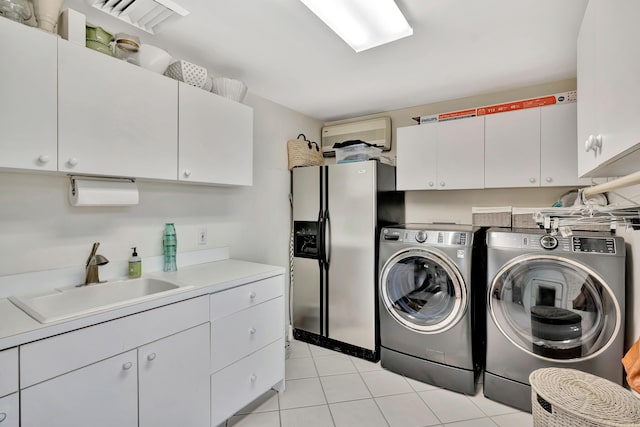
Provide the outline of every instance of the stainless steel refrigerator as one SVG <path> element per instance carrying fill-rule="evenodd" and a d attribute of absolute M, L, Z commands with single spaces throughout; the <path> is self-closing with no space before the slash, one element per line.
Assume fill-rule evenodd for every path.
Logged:
<path fill-rule="evenodd" d="M 379 341 L 377 309 L 378 235 L 382 226 L 404 222 L 404 193 L 395 191 L 395 167 L 373 161 L 368 161 L 293 169 L 293 247 L 292 318 L 294 338 L 372 361 L 379 360 Z"/>

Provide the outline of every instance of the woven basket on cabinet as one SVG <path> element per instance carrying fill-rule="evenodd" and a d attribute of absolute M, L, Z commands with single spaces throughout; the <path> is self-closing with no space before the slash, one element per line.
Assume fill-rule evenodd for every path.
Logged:
<path fill-rule="evenodd" d="M 304 166 L 316 166 L 325 164 L 322 152 L 317 143 L 307 140 L 304 134 L 299 134 L 296 140 L 288 140 L 287 144 L 288 156 L 288 169 L 291 170 L 295 167 Z M 300 139 L 301 136 L 304 139 Z"/>
<path fill-rule="evenodd" d="M 562 368 L 543 368 L 534 371 L 529 378 L 532 394 L 532 411 L 534 427 L 561 427 L 640 426 L 640 401 L 622 387 L 608 380 L 578 370 Z"/>

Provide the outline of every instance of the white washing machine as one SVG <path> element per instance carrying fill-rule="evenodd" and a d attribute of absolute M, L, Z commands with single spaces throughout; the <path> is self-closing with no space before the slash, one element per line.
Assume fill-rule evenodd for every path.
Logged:
<path fill-rule="evenodd" d="M 623 350 L 625 297 L 625 247 L 623 238 L 606 233 L 576 232 L 570 237 L 552 236 L 541 230 L 519 230 L 490 229 L 487 233 L 487 321 L 486 364 L 484 378 L 484 395 L 489 398 L 526 411 L 531 411 L 531 393 L 528 377 L 535 369 L 547 367 L 563 367 L 583 370 L 621 385 L 623 377 L 622 357 Z"/>
<path fill-rule="evenodd" d="M 381 364 L 384 368 L 430 384 L 467 394 L 475 394 L 477 382 L 482 366 L 484 331 L 484 304 L 485 284 L 482 251 L 484 244 L 482 230 L 477 227 L 458 225 L 409 224 L 382 228 L 380 239 L 379 309 L 380 325 L 380 350 Z"/>

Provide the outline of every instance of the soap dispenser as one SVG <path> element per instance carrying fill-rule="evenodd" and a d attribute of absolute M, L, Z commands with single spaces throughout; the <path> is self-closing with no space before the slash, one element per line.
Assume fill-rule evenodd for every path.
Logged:
<path fill-rule="evenodd" d="M 142 264 L 141 259 L 138 255 L 136 247 L 132 247 L 133 252 L 128 264 L 128 278 L 137 278 L 141 277 L 142 269 Z"/>

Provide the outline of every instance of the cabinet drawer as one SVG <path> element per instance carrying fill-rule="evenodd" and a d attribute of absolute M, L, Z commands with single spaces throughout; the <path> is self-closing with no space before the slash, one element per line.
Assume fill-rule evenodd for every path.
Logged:
<path fill-rule="evenodd" d="M 193 327 L 208 321 L 208 296 L 200 297 L 177 303 L 81 329 L 21 346 L 20 353 L 20 387 L 24 388 L 45 380 L 88 365 L 142 345 Z"/>
<path fill-rule="evenodd" d="M 0 399 L 0 427 L 19 427 L 19 393 L 14 393 L 12 394 Z"/>
<path fill-rule="evenodd" d="M 284 297 L 279 297 L 253 307 L 249 308 L 212 322 L 211 334 L 212 352 L 211 368 L 213 373 L 217 371 L 239 359 L 261 348 L 283 336 L 284 326 Z"/>
<path fill-rule="evenodd" d="M 283 276 L 280 275 L 241 286 L 210 295 L 211 301 L 210 306 L 211 320 L 215 320 L 244 309 L 277 297 L 283 295 Z"/>
<path fill-rule="evenodd" d="M 7 395 L 14 392 L 18 391 L 18 347 L 0 351 L 0 397 Z"/>
<path fill-rule="evenodd" d="M 255 399 L 267 391 L 284 378 L 284 340 L 280 339 L 261 350 L 216 373 L 211 376 L 211 384 L 212 412 L 211 425 L 218 425 Z"/>

